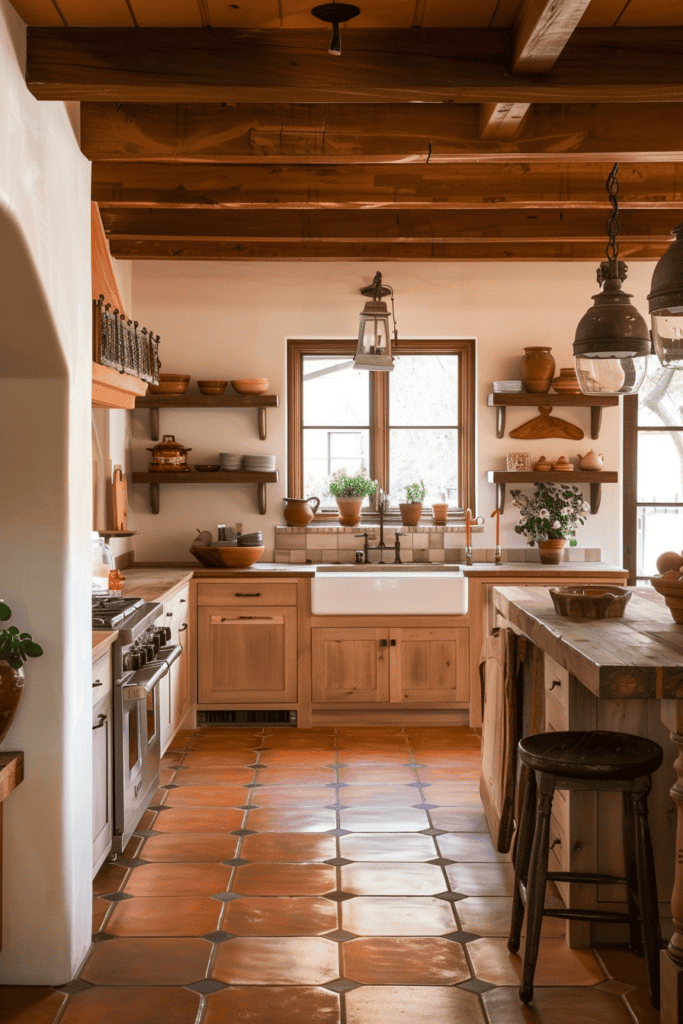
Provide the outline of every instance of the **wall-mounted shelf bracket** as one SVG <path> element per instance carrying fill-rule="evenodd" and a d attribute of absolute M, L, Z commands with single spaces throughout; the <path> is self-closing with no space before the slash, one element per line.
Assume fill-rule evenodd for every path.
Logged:
<path fill-rule="evenodd" d="M 488 395 L 488 406 L 496 408 L 496 435 L 499 439 L 505 436 L 507 407 L 535 407 L 539 408 L 543 405 L 551 405 L 555 407 L 590 407 L 591 440 L 598 440 L 601 428 L 603 408 L 617 406 L 619 402 L 618 396 L 595 396 L 579 394 L 561 394 L 549 393 L 545 394 L 515 393 L 494 393 Z"/>

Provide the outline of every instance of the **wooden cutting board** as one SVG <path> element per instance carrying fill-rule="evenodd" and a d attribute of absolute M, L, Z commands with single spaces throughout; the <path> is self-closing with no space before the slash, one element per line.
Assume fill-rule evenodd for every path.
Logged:
<path fill-rule="evenodd" d="M 127 485 L 125 476 L 120 465 L 116 465 L 113 472 L 112 495 L 113 521 L 113 529 L 120 531 L 125 531 L 128 529 L 127 518 L 128 507 L 127 502 Z"/>

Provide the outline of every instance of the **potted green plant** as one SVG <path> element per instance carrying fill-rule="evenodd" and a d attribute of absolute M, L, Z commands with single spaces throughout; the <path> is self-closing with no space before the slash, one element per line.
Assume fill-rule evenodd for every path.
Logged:
<path fill-rule="evenodd" d="M 399 503 L 399 507 L 401 515 L 402 524 L 406 526 L 414 526 L 418 525 L 422 514 L 423 504 L 426 493 L 426 489 L 423 480 L 406 485 L 406 498 L 404 503 Z"/>
<path fill-rule="evenodd" d="M 531 499 L 517 490 L 510 491 L 514 506 L 520 509 L 520 521 L 515 527 L 515 532 L 526 535 L 530 545 L 538 544 L 541 563 L 558 564 L 562 561 L 565 545 L 577 546 L 575 535 L 578 524 L 583 526 L 589 507 L 577 485 L 541 483 L 537 486 Z"/>
<path fill-rule="evenodd" d="M 329 488 L 330 494 L 335 497 L 340 514 L 340 526 L 356 526 L 361 520 L 361 508 L 366 497 L 373 495 L 378 487 L 378 482 L 370 479 L 364 466 L 360 470 L 354 474 L 348 474 L 345 468 L 337 470 L 330 479 Z"/>
<path fill-rule="evenodd" d="M 42 648 L 34 641 L 29 633 L 20 633 L 18 627 L 13 626 L 0 630 L 0 743 L 3 740 L 11 725 L 19 705 L 23 689 L 24 681 L 23 664 L 28 657 L 37 657 L 43 654 Z M 6 622 L 11 618 L 12 612 L 4 602 L 0 601 L 0 621 Z"/>

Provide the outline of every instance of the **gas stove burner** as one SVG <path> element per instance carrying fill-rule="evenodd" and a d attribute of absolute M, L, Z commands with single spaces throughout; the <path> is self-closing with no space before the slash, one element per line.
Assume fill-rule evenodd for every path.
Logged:
<path fill-rule="evenodd" d="M 144 601 L 139 598 L 123 598 L 100 595 L 92 597 L 92 628 L 97 629 L 115 628 L 132 613 L 144 605 Z"/>

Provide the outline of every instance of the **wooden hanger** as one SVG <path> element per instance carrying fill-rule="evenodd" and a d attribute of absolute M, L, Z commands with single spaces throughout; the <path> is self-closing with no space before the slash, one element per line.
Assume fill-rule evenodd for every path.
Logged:
<path fill-rule="evenodd" d="M 539 405 L 539 411 L 540 415 L 529 421 L 510 433 L 510 437 L 518 439 L 543 439 L 556 437 L 560 438 L 581 440 L 585 435 L 582 429 L 560 418 L 551 416 L 552 406 Z"/>

